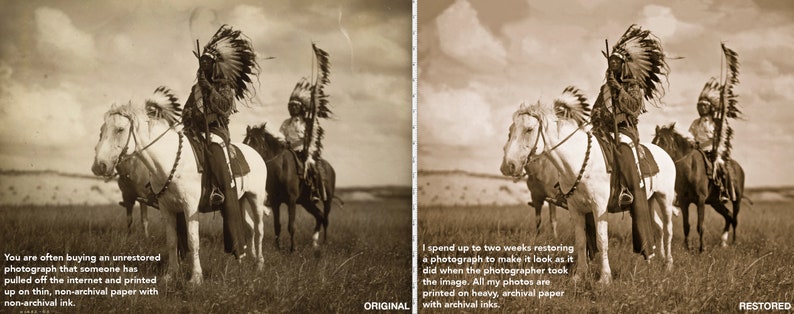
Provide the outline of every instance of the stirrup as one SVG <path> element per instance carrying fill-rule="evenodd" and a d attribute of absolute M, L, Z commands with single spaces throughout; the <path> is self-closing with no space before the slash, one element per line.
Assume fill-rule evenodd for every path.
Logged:
<path fill-rule="evenodd" d="M 634 199 L 632 194 L 624 187 L 622 187 L 620 192 L 619 199 L 619 204 L 620 206 L 624 206 L 632 204 Z"/>
<path fill-rule="evenodd" d="M 139 202 L 155 208 L 159 208 L 158 200 L 157 199 L 153 193 L 149 193 L 145 198 L 143 197 L 138 197 L 135 199 Z"/>
<path fill-rule="evenodd" d="M 210 201 L 212 205 L 219 205 L 223 204 L 225 200 L 225 196 L 223 194 L 217 187 L 213 187 L 210 197 Z"/>

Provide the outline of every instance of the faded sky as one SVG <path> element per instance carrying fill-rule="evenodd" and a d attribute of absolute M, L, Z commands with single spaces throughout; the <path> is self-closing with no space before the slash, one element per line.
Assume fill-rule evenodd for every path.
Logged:
<path fill-rule="evenodd" d="M 691 121 L 697 117 L 695 105 L 698 95 L 709 77 L 720 75 L 721 41 L 737 52 L 741 66 L 737 91 L 746 120 L 733 122 L 735 133 L 733 156 L 745 169 L 748 186 L 794 185 L 794 167 L 790 166 L 794 151 L 794 58 L 794 2 L 789 1 L 521 1 L 420 1 L 418 7 L 419 104 L 418 111 L 418 161 L 420 169 L 456 169 L 497 174 L 512 115 L 521 102 L 550 101 L 569 85 L 575 85 L 584 90 L 592 105 L 604 80 L 606 61 L 601 54 L 607 38 L 611 47 L 630 24 L 636 23 L 652 31 L 661 39 L 666 53 L 684 59 L 667 61 L 672 69 L 663 108 L 649 107 L 649 112 L 639 117 L 642 141 L 651 141 L 655 125 L 675 123 L 678 130 L 686 134 Z"/>
<path fill-rule="evenodd" d="M 259 60 L 261 70 L 254 103 L 232 116 L 232 140 L 242 141 L 246 126 L 267 122 L 269 131 L 277 133 L 280 123 L 288 116 L 286 103 L 295 84 L 302 76 L 310 76 L 312 58 L 311 43 L 315 42 L 331 55 L 331 83 L 327 89 L 337 120 L 325 122 L 326 134 L 324 156 L 336 167 L 339 186 L 409 185 L 411 174 L 411 1 L 286 1 L 4 1 L 0 19 L 0 147 L 0 169 L 52 170 L 89 174 L 103 113 L 114 103 L 144 100 L 161 84 L 171 87 L 183 102 L 188 96 L 198 65 L 192 53 L 197 38 L 203 46 L 221 24 L 229 24 L 249 36 L 259 57 L 273 56 L 273 60 Z"/>

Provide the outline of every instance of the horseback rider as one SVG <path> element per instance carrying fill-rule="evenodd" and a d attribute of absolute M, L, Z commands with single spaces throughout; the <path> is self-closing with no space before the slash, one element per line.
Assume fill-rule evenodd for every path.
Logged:
<path fill-rule="evenodd" d="M 238 258 L 243 257 L 245 240 L 243 227 L 244 223 L 242 210 L 239 205 L 239 199 L 230 165 L 227 159 L 230 153 L 229 116 L 237 111 L 235 100 L 244 98 L 248 92 L 246 84 L 251 82 L 249 75 L 255 75 L 258 68 L 253 50 L 249 41 L 241 36 L 240 32 L 223 25 L 204 48 L 200 56 L 195 52 L 199 60 L 199 68 L 197 74 L 197 82 L 193 87 L 185 105 L 182 118 L 185 132 L 194 147 L 199 146 L 204 156 L 202 178 L 202 193 L 199 205 L 200 212 L 219 206 L 222 213 L 225 252 L 234 254 Z"/>
<path fill-rule="evenodd" d="M 308 153 L 305 143 L 305 135 L 307 126 L 306 122 L 309 105 L 311 98 L 311 92 L 313 87 L 304 76 L 297 84 L 290 97 L 288 104 L 288 110 L 291 118 L 285 119 L 280 128 L 280 131 L 284 136 L 289 148 L 295 153 L 299 162 L 298 172 L 305 183 L 311 190 L 311 195 L 314 200 L 320 199 L 315 183 L 319 182 L 315 165 L 316 163 L 312 155 Z"/>
<path fill-rule="evenodd" d="M 718 145 L 715 145 L 715 134 L 716 130 L 715 115 L 717 111 L 713 102 L 719 102 L 719 93 L 721 89 L 719 82 L 712 78 L 706 85 L 699 98 L 697 105 L 697 110 L 700 118 L 694 119 L 688 131 L 693 135 L 696 144 L 696 148 L 705 153 L 708 160 L 706 168 L 710 170 L 709 176 L 715 187 L 719 189 L 719 194 L 721 201 L 727 201 L 729 198 L 725 183 L 728 182 L 728 173 L 725 169 L 725 159 L 722 154 L 716 151 Z"/>
<path fill-rule="evenodd" d="M 654 239 L 651 226 L 651 214 L 640 169 L 640 159 L 644 159 L 644 151 L 639 147 L 638 116 L 647 111 L 643 99 L 656 100 L 660 95 L 661 88 L 655 84 L 660 82 L 660 76 L 666 76 L 667 68 L 660 42 L 648 31 L 632 25 L 613 48 L 612 54 L 604 53 L 608 60 L 608 68 L 606 74 L 606 84 L 602 85 L 601 89 L 592 111 L 592 122 L 594 131 L 601 137 L 610 138 L 614 143 L 614 160 L 620 186 L 618 200 L 618 207 L 630 206 L 634 251 L 648 257 L 652 256 Z"/>

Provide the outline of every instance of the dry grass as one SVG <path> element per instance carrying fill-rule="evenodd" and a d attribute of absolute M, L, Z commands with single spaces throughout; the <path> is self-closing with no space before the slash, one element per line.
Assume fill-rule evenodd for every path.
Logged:
<path fill-rule="evenodd" d="M 158 296 L 108 297 L 71 297 L 78 307 L 69 308 L 69 312 L 130 312 L 139 313 L 162 312 L 308 312 L 359 312 L 366 301 L 395 302 L 410 302 L 411 288 L 410 201 L 405 198 L 368 202 L 348 202 L 344 208 L 335 207 L 331 214 L 329 240 L 318 252 L 311 248 L 311 231 L 314 221 L 300 207 L 296 224 L 296 252 L 276 251 L 273 245 L 272 216 L 265 219 L 265 271 L 257 274 L 250 259 L 240 265 L 222 251 L 221 215 L 205 214 L 201 217 L 201 259 L 205 282 L 199 287 L 187 286 L 188 267 L 181 267 L 182 278 L 169 284 L 158 283 Z M 0 248 L 2 252 L 23 255 L 50 253 L 56 255 L 72 254 L 101 255 L 155 255 L 164 251 L 165 237 L 157 210 L 150 210 L 152 238 L 144 238 L 140 229 L 137 210 L 135 214 L 137 231 L 128 237 L 125 228 L 124 210 L 117 205 L 98 206 L 0 207 Z M 165 262 L 140 264 L 139 276 L 148 277 L 164 274 Z M 282 210 L 282 247 L 286 247 L 286 210 Z M 16 311 L 36 308 L 2 309 Z M 55 284 L 44 287 L 54 290 Z"/>
<path fill-rule="evenodd" d="M 666 271 L 658 258 L 648 266 L 639 255 L 631 253 L 630 215 L 610 214 L 609 234 L 610 244 L 609 256 L 614 282 L 607 287 L 596 284 L 598 267 L 590 266 L 590 272 L 584 281 L 576 284 L 568 276 L 554 275 L 550 276 L 538 275 L 529 278 L 548 278 L 552 280 L 551 290 L 565 291 L 565 296 L 551 300 L 525 297 L 499 297 L 500 311 L 508 313 L 532 312 L 589 313 L 611 313 L 618 312 L 635 313 L 738 312 L 740 302 L 791 302 L 794 298 L 794 220 L 791 202 L 758 202 L 751 208 L 745 206 L 739 216 L 737 243 L 725 248 L 719 247 L 719 238 L 723 224 L 722 217 L 709 208 L 704 226 L 705 252 L 688 251 L 683 248 L 682 217 L 674 217 L 674 237 L 673 244 L 674 270 Z M 528 206 L 514 206 L 492 207 L 477 206 L 473 207 L 419 207 L 419 244 L 448 245 L 454 243 L 461 245 L 556 244 L 573 245 L 573 234 L 566 210 L 558 210 L 560 239 L 552 238 L 547 213 L 544 209 L 542 235 L 534 236 L 534 215 Z M 697 245 L 696 219 L 693 215 L 690 243 Z M 444 276 L 472 281 L 479 275 Z M 423 310 L 420 305 L 421 312 L 458 312 L 461 310 Z M 497 253 L 492 256 L 508 256 L 511 254 Z M 461 298 L 441 299 L 452 302 Z M 424 287 L 420 284 L 420 301 Z M 506 279 L 507 275 L 490 278 Z M 472 254 L 457 254 L 464 257 Z"/>

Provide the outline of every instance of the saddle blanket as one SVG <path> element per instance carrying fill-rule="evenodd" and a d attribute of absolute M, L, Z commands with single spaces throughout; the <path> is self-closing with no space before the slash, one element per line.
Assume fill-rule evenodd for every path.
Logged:
<path fill-rule="evenodd" d="M 235 145 L 231 144 L 227 147 L 223 141 L 213 133 L 211 138 L 213 142 L 219 144 L 230 157 L 228 161 L 231 172 L 235 177 L 246 175 L 250 172 L 250 167 L 248 164 L 239 148 Z M 199 136 L 187 136 L 195 155 L 198 173 L 202 173 L 204 170 L 204 153 L 206 150 L 206 143 Z"/>
<path fill-rule="evenodd" d="M 644 145 L 640 144 L 641 151 L 638 157 L 642 177 L 647 177 L 655 175 L 659 172 L 658 166 L 651 152 Z M 602 136 L 596 136 L 597 139 L 602 149 L 602 153 L 606 162 L 607 172 L 612 173 L 614 162 L 614 156 L 613 151 L 615 147 L 612 137 Z"/>

